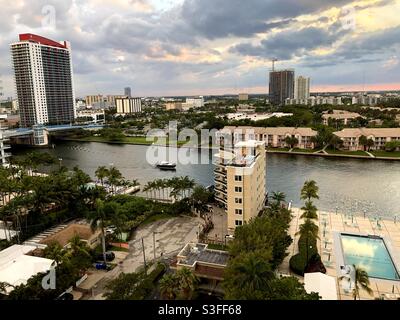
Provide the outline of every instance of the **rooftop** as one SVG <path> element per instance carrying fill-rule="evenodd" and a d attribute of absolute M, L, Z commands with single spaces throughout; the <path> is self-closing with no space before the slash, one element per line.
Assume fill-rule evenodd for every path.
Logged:
<path fill-rule="evenodd" d="M 205 263 L 209 264 L 218 265 L 224 267 L 226 266 L 229 258 L 228 252 L 216 250 L 208 249 L 206 244 L 198 244 L 188 243 L 182 250 L 178 255 L 178 264 L 190 266 L 194 266 L 197 263 Z"/>
<path fill-rule="evenodd" d="M 26 284 L 31 277 L 39 273 L 46 272 L 49 270 L 54 261 L 49 259 L 42 258 L 28 255 L 31 252 L 37 248 L 35 246 L 23 245 L 13 245 L 0 252 L 0 282 L 4 282 L 13 286 L 17 286 L 22 284 Z M 10 293 L 14 289 L 11 287 L 7 288 L 7 293 Z"/>
<path fill-rule="evenodd" d="M 335 135 L 342 138 L 353 137 L 359 137 L 363 135 L 367 137 L 367 138 L 371 136 L 376 137 L 400 137 L 400 128 L 346 128 L 340 131 L 334 132 Z"/>

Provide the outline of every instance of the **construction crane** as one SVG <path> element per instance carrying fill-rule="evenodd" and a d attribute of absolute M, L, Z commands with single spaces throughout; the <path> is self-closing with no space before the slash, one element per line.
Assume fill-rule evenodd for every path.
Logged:
<path fill-rule="evenodd" d="M 278 60 L 277 58 L 273 58 L 272 61 L 272 72 L 276 71 L 275 70 L 275 62 L 279 61 Z"/>

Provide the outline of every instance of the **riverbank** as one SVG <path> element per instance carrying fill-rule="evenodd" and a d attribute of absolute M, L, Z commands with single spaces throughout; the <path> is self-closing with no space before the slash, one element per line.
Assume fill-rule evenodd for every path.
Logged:
<path fill-rule="evenodd" d="M 363 156 L 365 155 L 357 154 L 355 151 L 353 155 L 349 152 L 345 152 L 337 151 L 334 153 L 313 153 L 316 151 L 308 150 L 303 152 L 297 151 L 286 151 L 279 149 L 280 150 L 269 149 L 265 152 L 273 154 L 281 154 L 296 155 L 307 156 L 335 158 L 349 158 L 356 159 L 377 160 L 400 161 L 400 156 L 393 157 L 385 156 L 376 156 L 372 157 L 368 155 Z"/>
<path fill-rule="evenodd" d="M 75 138 L 64 137 L 62 138 L 58 137 L 57 140 L 69 142 L 89 142 L 110 144 L 119 145 L 128 145 L 151 146 L 159 146 L 183 148 L 198 149 L 198 150 L 203 149 L 211 149 L 216 150 L 220 149 L 216 146 L 205 146 L 191 145 L 184 141 L 180 141 L 168 142 L 166 144 L 158 143 L 154 143 L 155 138 L 153 141 L 148 141 L 146 137 L 127 137 L 120 141 L 112 141 L 99 137 Z"/>

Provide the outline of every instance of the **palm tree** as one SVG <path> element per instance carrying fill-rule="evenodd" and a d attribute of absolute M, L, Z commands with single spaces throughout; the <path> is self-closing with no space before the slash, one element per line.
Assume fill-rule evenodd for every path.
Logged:
<path fill-rule="evenodd" d="M 176 298 L 177 290 L 177 284 L 178 280 L 176 276 L 171 274 L 165 274 L 159 283 L 160 289 L 161 294 L 163 298 L 169 300 L 173 300 Z"/>
<path fill-rule="evenodd" d="M 107 260 L 106 259 L 106 251 L 105 234 L 104 230 L 106 226 L 106 220 L 107 220 L 104 202 L 102 200 L 98 199 L 95 206 L 96 208 L 95 210 L 90 212 L 88 217 L 91 221 L 91 229 L 94 231 L 98 229 L 100 229 L 101 233 L 102 243 L 102 248 L 104 263 L 106 264 Z"/>
<path fill-rule="evenodd" d="M 310 219 L 306 219 L 304 223 L 300 225 L 299 230 L 296 234 L 296 235 L 300 235 L 300 238 L 305 239 L 306 243 L 306 258 L 307 264 L 309 261 L 309 246 L 310 242 L 312 243 L 317 239 L 319 239 L 318 232 L 319 229 L 317 225 L 315 225 L 313 221 Z"/>
<path fill-rule="evenodd" d="M 231 262 L 226 270 L 224 283 L 226 296 L 227 299 L 258 299 L 257 292 L 264 291 L 269 287 L 270 280 L 274 279 L 275 276 L 267 259 L 254 251 L 240 255 Z"/>
<path fill-rule="evenodd" d="M 360 267 L 353 265 L 353 266 L 355 270 L 355 286 L 352 293 L 354 300 L 356 300 L 358 296 L 359 300 L 360 298 L 360 289 L 365 290 L 368 294 L 372 296 L 373 295 L 373 291 L 370 287 L 370 283 L 368 274 L 365 270 Z"/>
<path fill-rule="evenodd" d="M 310 239 L 317 239 L 319 238 L 318 233 L 319 229 L 317 225 L 315 225 L 313 221 L 310 219 L 306 219 L 304 223 L 300 225 L 299 230 L 296 234 L 296 235 L 300 235 L 301 238 Z"/>
<path fill-rule="evenodd" d="M 123 177 L 121 173 L 117 168 L 113 167 L 112 166 L 109 170 L 109 172 L 108 181 L 111 186 L 111 190 L 113 194 L 115 192 L 115 188 L 116 186 L 120 186 L 123 182 L 124 181 Z"/>
<path fill-rule="evenodd" d="M 62 263 L 65 260 L 66 256 L 66 252 L 58 242 L 55 241 L 51 243 L 47 245 L 47 246 L 44 250 L 44 256 L 49 259 L 53 260 L 58 264 Z"/>
<path fill-rule="evenodd" d="M 104 179 L 108 177 L 110 173 L 108 169 L 104 166 L 100 166 L 95 172 L 96 177 L 100 180 L 102 186 L 104 187 Z"/>
<path fill-rule="evenodd" d="M 285 193 L 281 192 L 273 192 L 272 198 L 280 207 L 281 202 L 285 201 L 286 197 Z"/>
<path fill-rule="evenodd" d="M 318 219 L 317 212 L 317 207 L 313 205 L 314 204 L 310 201 L 306 201 L 305 206 L 302 207 L 303 213 L 301 216 L 301 218 L 310 219 Z"/>
<path fill-rule="evenodd" d="M 178 279 L 179 287 L 182 293 L 183 298 L 189 301 L 192 295 L 192 294 L 196 287 L 196 285 L 199 281 L 198 279 L 190 269 L 186 268 L 181 268 L 183 269 L 178 270 L 176 274 L 176 276 Z"/>
<path fill-rule="evenodd" d="M 372 139 L 368 139 L 366 145 L 369 152 L 370 150 L 375 144 L 374 140 Z"/>
<path fill-rule="evenodd" d="M 319 199 L 318 193 L 319 189 L 315 181 L 314 180 L 310 180 L 305 182 L 301 191 L 301 199 L 305 199 L 304 200 L 308 199 L 308 201 L 311 201 L 311 198 Z"/>

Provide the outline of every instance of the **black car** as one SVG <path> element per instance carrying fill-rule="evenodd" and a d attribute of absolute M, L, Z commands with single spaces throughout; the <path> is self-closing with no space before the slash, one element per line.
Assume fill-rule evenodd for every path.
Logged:
<path fill-rule="evenodd" d="M 109 262 L 113 261 L 115 259 L 115 255 L 114 252 L 106 252 L 106 261 Z M 102 252 L 101 254 L 96 255 L 96 259 L 99 261 L 103 261 L 104 259 Z"/>

